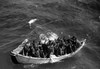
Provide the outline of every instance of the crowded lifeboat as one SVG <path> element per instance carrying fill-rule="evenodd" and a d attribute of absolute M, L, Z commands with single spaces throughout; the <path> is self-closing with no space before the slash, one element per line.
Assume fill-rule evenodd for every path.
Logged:
<path fill-rule="evenodd" d="M 49 63 L 53 63 L 61 61 L 61 60 L 66 58 L 71 57 L 81 50 L 84 45 L 85 45 L 86 39 L 80 41 L 74 36 L 73 36 L 69 38 L 63 37 L 65 36 L 61 37 L 60 37 L 56 34 L 52 32 L 48 32 L 46 35 L 41 33 L 39 36 L 39 41 L 35 41 L 35 40 L 30 41 L 29 38 L 25 39 L 22 43 L 23 44 L 21 44 L 15 49 L 10 53 L 14 54 L 12 55 L 15 56 L 18 62 L 22 63 L 26 63 L 39 64 Z"/>

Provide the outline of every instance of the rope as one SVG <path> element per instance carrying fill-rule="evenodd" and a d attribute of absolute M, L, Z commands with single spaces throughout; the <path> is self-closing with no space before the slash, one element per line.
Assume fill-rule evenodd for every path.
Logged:
<path fill-rule="evenodd" d="M 50 31 L 52 31 L 44 27 L 43 26 L 53 23 L 54 21 L 51 21 L 51 22 L 43 24 L 44 25 L 40 25 L 36 24 L 35 26 L 37 26 L 26 36 L 29 36 L 32 32 L 33 34 L 34 30 L 38 29 L 36 28 L 44 29 Z M 58 20 L 54 20 L 56 21 Z"/>

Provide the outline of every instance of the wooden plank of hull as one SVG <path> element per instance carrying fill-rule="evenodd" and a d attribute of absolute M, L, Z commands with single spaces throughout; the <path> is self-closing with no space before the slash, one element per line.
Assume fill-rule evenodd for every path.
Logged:
<path fill-rule="evenodd" d="M 84 42 L 82 44 L 82 46 L 81 46 L 74 52 L 70 54 L 66 54 L 58 57 L 46 58 L 40 58 L 34 57 L 24 56 L 18 53 L 24 48 L 22 46 L 23 46 L 23 43 L 22 45 L 21 47 L 21 44 L 19 47 L 12 51 L 12 52 L 16 58 L 18 62 L 22 63 L 26 63 L 39 64 L 52 63 L 58 62 L 63 59 L 70 57 L 72 57 L 74 55 L 84 46 L 86 39 L 80 42 Z"/>

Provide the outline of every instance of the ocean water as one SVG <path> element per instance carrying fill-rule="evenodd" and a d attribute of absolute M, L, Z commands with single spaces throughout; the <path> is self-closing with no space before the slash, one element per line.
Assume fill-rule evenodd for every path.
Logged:
<path fill-rule="evenodd" d="M 4 0 L 2 1 L 0 1 L 0 69 L 100 69 L 100 35 L 99 31 L 100 27 L 99 22 L 99 18 L 97 18 L 97 17 L 99 13 L 96 10 L 96 13 L 92 14 L 90 13 L 94 13 L 91 10 L 85 11 L 84 6 L 80 8 L 77 7 L 76 7 L 75 3 L 65 2 L 69 5 L 64 6 L 63 4 L 63 6 L 56 4 L 55 6 L 54 2 L 52 5 L 51 1 L 48 5 L 43 3 L 46 3 L 47 2 L 42 2 L 38 1 L 37 0 L 36 4 L 34 4 L 35 0 L 31 1 L 23 0 L 13 1 L 7 0 L 9 1 Z M 50 30 L 54 32 L 60 36 L 65 35 L 67 38 L 70 34 L 71 36 L 73 35 L 77 36 L 78 39 L 87 39 L 86 44 L 76 55 L 70 58 L 67 58 L 63 60 L 60 62 L 52 64 L 33 65 L 31 64 L 15 64 L 12 60 L 10 56 L 10 52 L 18 46 L 24 39 L 33 34 L 34 35 L 32 31 L 39 32 L 39 31 L 44 32 L 44 31 L 37 28 L 35 27 L 38 25 L 44 29 L 45 30 Z M 30 29 L 28 22 L 30 19 L 34 19 L 32 18 L 36 18 L 38 19 L 35 24 L 32 24 L 32 28 Z M 38 6 L 36 7 L 37 1 L 39 3 L 38 4 Z M 74 6 L 70 5 L 73 3 Z M 63 2 L 62 2 L 62 3 L 66 4 Z M 54 7 L 51 6 L 54 5 Z M 54 11 L 51 10 L 53 9 Z M 41 5 L 43 4 L 43 6 Z M 80 7 L 80 5 L 78 6 Z M 66 8 L 67 6 L 67 10 Z M 62 9 L 63 8 L 65 9 Z"/>

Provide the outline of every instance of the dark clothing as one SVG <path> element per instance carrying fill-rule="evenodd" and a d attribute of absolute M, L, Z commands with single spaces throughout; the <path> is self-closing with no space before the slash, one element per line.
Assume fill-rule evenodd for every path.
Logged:
<path fill-rule="evenodd" d="M 43 50 L 40 50 L 40 57 L 43 58 L 45 57 L 44 54 Z"/>
<path fill-rule="evenodd" d="M 42 44 L 43 52 L 44 53 L 44 57 L 47 57 L 48 52 L 48 48 L 46 44 Z"/>
<path fill-rule="evenodd" d="M 47 57 L 49 58 L 51 53 L 54 54 L 54 46 L 53 45 L 49 45 L 48 47 L 48 51 L 47 54 L 48 52 Z"/>
<path fill-rule="evenodd" d="M 68 45 L 67 47 L 66 45 L 66 49 L 67 51 L 66 50 L 67 54 L 68 54 L 72 52 L 70 48 L 70 45 Z"/>
<path fill-rule="evenodd" d="M 29 47 L 28 56 L 32 56 L 32 46 Z"/>
<path fill-rule="evenodd" d="M 54 53 L 56 56 L 60 55 L 60 47 L 56 46 L 54 48 Z"/>
<path fill-rule="evenodd" d="M 40 50 L 39 48 L 36 52 L 36 57 L 40 57 Z"/>
<path fill-rule="evenodd" d="M 23 51 L 25 56 L 28 56 L 28 51 L 29 53 L 30 49 L 26 44 L 23 49 L 25 51 Z"/>
<path fill-rule="evenodd" d="M 36 52 L 33 46 L 32 45 L 30 52 L 33 52 L 30 54 L 32 57 L 36 57 L 35 52 Z"/>
<path fill-rule="evenodd" d="M 59 38 L 56 40 L 54 42 L 49 40 L 50 41 L 46 44 L 41 44 L 40 41 L 36 43 L 33 39 L 33 41 L 31 45 L 32 46 L 29 46 L 25 45 L 24 50 L 23 48 L 24 54 L 25 55 L 35 57 L 45 58 L 49 58 L 50 56 L 50 54 L 55 54 L 53 55 L 59 56 L 63 55 L 67 53 L 68 54 L 76 51 L 77 47 L 78 49 L 80 45 L 77 41 L 76 37 L 74 35 L 72 38 L 68 39 L 64 38 L 66 37 L 60 38 Z"/>

